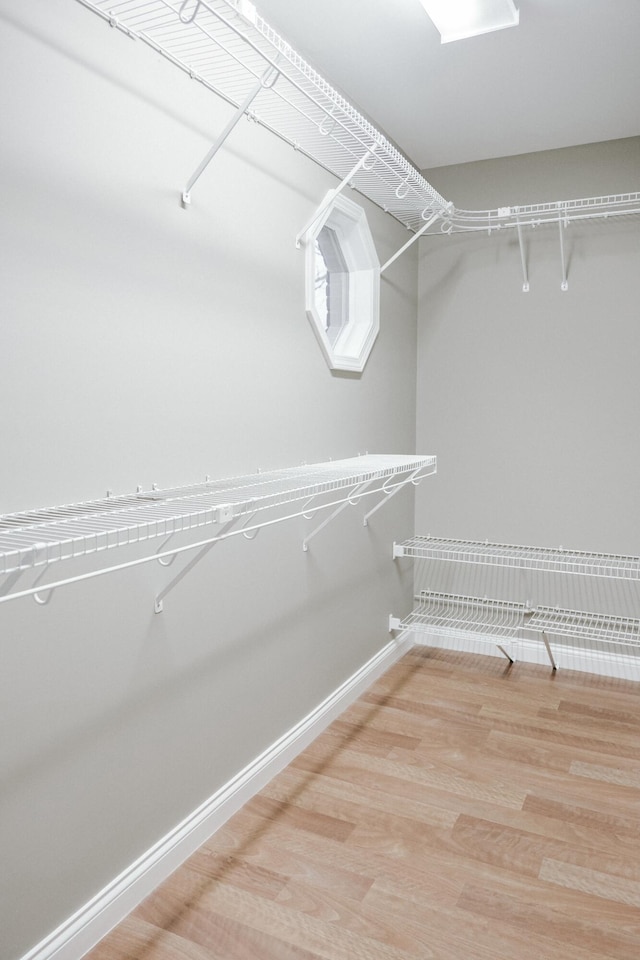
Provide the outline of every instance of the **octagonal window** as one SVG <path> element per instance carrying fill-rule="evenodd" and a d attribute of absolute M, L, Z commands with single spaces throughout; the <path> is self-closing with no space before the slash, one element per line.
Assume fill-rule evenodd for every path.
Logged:
<path fill-rule="evenodd" d="M 380 266 L 364 210 L 339 194 L 305 234 L 306 256 L 306 311 L 329 366 L 333 369 L 359 372 L 363 370 L 379 329 L 379 288 Z"/>

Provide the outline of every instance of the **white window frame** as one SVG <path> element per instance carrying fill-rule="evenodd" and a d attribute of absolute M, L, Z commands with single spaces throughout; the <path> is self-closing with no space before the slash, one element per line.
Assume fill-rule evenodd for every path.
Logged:
<path fill-rule="evenodd" d="M 379 330 L 380 265 L 364 209 L 339 193 L 304 235 L 305 249 L 305 261 L 306 313 L 328 364 L 331 369 L 358 372 L 363 371 Z M 316 240 L 325 225 L 335 231 L 349 274 L 346 322 L 332 345 L 325 328 L 325 318 L 317 311 L 316 288 Z M 321 205 L 321 210 L 330 198 L 328 194 Z"/>

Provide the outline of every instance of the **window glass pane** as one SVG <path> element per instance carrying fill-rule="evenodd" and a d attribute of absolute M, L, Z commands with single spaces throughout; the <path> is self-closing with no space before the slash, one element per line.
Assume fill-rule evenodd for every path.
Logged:
<path fill-rule="evenodd" d="M 316 254 L 315 283 L 315 298 L 316 308 L 330 343 L 334 345 L 341 331 L 348 320 L 348 301 L 349 273 L 336 231 L 325 225 L 315 239 Z"/>

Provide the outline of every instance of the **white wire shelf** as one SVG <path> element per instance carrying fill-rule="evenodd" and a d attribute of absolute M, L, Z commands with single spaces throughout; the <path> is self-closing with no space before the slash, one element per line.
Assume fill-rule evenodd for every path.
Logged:
<path fill-rule="evenodd" d="M 132 37 L 142 40 L 174 65 L 237 108 L 244 104 L 258 81 L 263 79 L 263 88 L 247 110 L 247 116 L 260 123 L 342 180 L 365 158 L 371 158 L 352 176 L 351 185 L 412 230 L 427 235 L 478 232 L 492 233 L 507 229 L 533 228 L 552 223 L 567 225 L 576 221 L 601 220 L 640 213 L 640 192 L 515 206 L 510 205 L 488 210 L 461 210 L 445 200 L 399 150 L 320 75 L 261 17 L 251 2 L 241 0 L 78 0 L 81 4 Z M 270 67 L 278 72 L 265 78 Z"/>
<path fill-rule="evenodd" d="M 506 229 L 514 229 L 519 230 L 525 227 L 535 228 L 552 224 L 561 224 L 565 226 L 582 221 L 601 221 L 640 214 L 640 192 L 628 193 L 580 199 L 566 200 L 516 206 L 508 206 L 487 210 L 464 210 L 453 208 L 447 220 L 439 222 L 432 232 L 448 233 L 483 232 L 489 234 Z"/>
<path fill-rule="evenodd" d="M 543 644 L 552 668 L 558 669 L 550 638 L 564 638 L 568 643 L 554 644 L 556 654 L 560 651 L 571 658 L 580 650 L 595 663 L 604 656 L 612 662 L 634 664 L 633 674 L 637 673 L 640 656 L 640 619 L 579 611 L 539 605 L 531 608 L 521 603 L 423 591 L 413 599 L 416 605 L 410 614 L 401 620 L 390 617 L 390 630 L 409 630 L 443 640 L 482 642 L 493 643 L 513 663 L 517 642 L 526 640 L 525 634 L 536 634 Z"/>
<path fill-rule="evenodd" d="M 528 609 L 525 604 L 427 591 L 423 591 L 415 597 L 417 605 L 408 616 L 399 623 L 398 628 L 416 630 L 423 633 L 460 639 L 469 637 L 490 641 L 495 644 L 518 639 L 521 635 Z"/>
<path fill-rule="evenodd" d="M 537 606 L 533 611 L 526 625 L 529 630 L 568 638 L 618 646 L 640 648 L 640 619 L 583 612 L 554 607 Z"/>
<path fill-rule="evenodd" d="M 504 567 L 632 580 L 640 580 L 640 557 L 568 550 L 561 548 L 543 548 L 474 541 L 417 536 L 394 544 L 394 557 L 407 557 Z"/>
<path fill-rule="evenodd" d="M 415 484 L 436 471 L 436 458 L 432 456 L 368 455 L 359 457 L 260 473 L 223 480 L 210 480 L 194 485 L 140 492 L 136 494 L 19 513 L 0 515 L 0 574 L 8 579 L 0 588 L 0 602 L 30 593 L 36 595 L 63 583 L 48 583 L 18 591 L 12 589 L 16 575 L 38 567 L 43 571 L 53 563 L 100 553 L 129 545 L 163 538 L 160 551 L 116 567 L 106 567 L 95 573 L 70 578 L 69 582 L 154 559 L 162 559 L 239 533 L 243 533 L 299 516 L 311 517 L 317 510 L 357 503 L 362 497 L 377 493 L 382 495 L 383 500 L 366 515 L 365 520 L 393 495 L 409 483 Z M 168 539 L 176 534 L 208 527 L 216 528 L 206 533 L 206 539 L 175 548 L 165 547 Z M 305 545 L 317 530 L 306 538 Z"/>
<path fill-rule="evenodd" d="M 410 228 L 418 229 L 433 212 L 445 212 L 449 205 L 400 152 L 263 20 L 251 3 L 241 0 L 188 0 L 179 3 L 168 0 L 78 0 L 128 35 L 140 39 L 193 78 L 237 107 L 244 103 L 257 83 L 271 67 L 276 69 L 252 104 L 247 114 L 341 179 L 367 154 L 373 153 L 370 163 L 358 170 L 351 185 Z"/>

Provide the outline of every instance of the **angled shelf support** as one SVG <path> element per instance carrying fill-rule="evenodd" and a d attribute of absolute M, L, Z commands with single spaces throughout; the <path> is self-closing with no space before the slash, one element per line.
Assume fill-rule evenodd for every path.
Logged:
<path fill-rule="evenodd" d="M 523 286 L 522 288 L 523 292 L 529 292 L 530 287 L 529 282 L 527 265 L 522 234 L 522 227 L 519 218 L 518 216 L 516 221 L 517 225 L 517 229 L 523 277 Z"/>
<path fill-rule="evenodd" d="M 342 180 L 337 187 L 329 191 L 321 204 L 297 235 L 295 241 L 296 248 L 300 248 L 304 239 L 309 233 L 312 227 L 318 222 L 333 203 L 336 198 L 353 179 L 358 172 L 362 169 L 370 170 L 375 162 L 375 145 L 362 156 L 347 175 Z"/>
<path fill-rule="evenodd" d="M 420 467 L 415 470 L 407 480 L 400 483 L 394 483 L 390 481 L 385 482 L 382 487 L 382 491 L 384 495 L 383 499 L 374 507 L 366 513 L 363 519 L 363 525 L 367 526 L 370 518 L 382 507 L 407 483 L 411 483 L 416 486 L 426 477 L 435 474 L 437 470 L 437 465 L 434 458 L 433 463 L 426 466 L 426 468 Z"/>
<path fill-rule="evenodd" d="M 274 66 L 269 66 L 259 81 L 251 90 L 245 99 L 236 110 L 231 118 L 195 171 L 189 180 L 181 196 L 183 207 L 187 208 L 191 201 L 191 190 L 197 181 L 240 120 L 247 112 L 251 104 L 263 89 L 270 89 L 275 83 L 278 77 L 278 69 Z"/>
<path fill-rule="evenodd" d="M 304 538 L 302 546 L 304 552 L 308 552 L 308 545 L 310 541 L 349 505 L 356 506 L 371 481 L 365 481 L 364 483 L 358 484 L 344 501 L 310 533 Z"/>
<path fill-rule="evenodd" d="M 560 219 L 558 222 L 559 231 L 560 251 L 562 275 L 561 290 L 565 292 L 568 288 L 567 269 L 564 246 L 564 236 L 563 232 L 567 225 L 567 221 Z"/>
<path fill-rule="evenodd" d="M 234 518 L 225 524 L 217 534 L 215 539 L 213 539 L 200 548 L 198 552 L 185 566 L 156 596 L 154 603 L 154 609 L 155 613 L 160 613 L 163 611 L 164 599 L 183 578 L 207 555 L 216 544 L 229 535 L 230 530 L 235 526 L 238 518 Z M 172 562 L 176 555 L 174 553 L 169 561 Z"/>
<path fill-rule="evenodd" d="M 422 218 L 426 221 L 422 227 L 414 233 L 406 243 L 380 267 L 381 274 L 393 263 L 422 236 L 426 233 L 429 228 L 442 216 L 441 212 L 437 212 L 429 214 L 429 208 L 426 208 L 422 213 Z"/>

